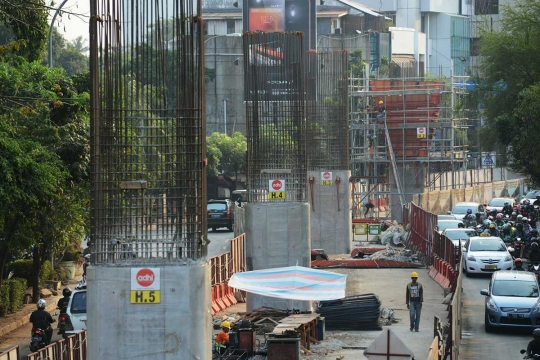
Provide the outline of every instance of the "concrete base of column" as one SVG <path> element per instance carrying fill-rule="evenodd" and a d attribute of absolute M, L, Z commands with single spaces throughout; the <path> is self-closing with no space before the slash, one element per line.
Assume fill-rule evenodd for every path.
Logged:
<path fill-rule="evenodd" d="M 87 281 L 87 319 L 88 333 L 87 356 L 88 360 L 115 359 L 210 359 L 212 339 L 210 266 L 204 262 L 198 265 L 157 267 L 160 271 L 160 296 L 161 300 L 159 304 L 130 304 L 131 282 L 131 267 L 118 267 L 92 266 L 88 268 Z"/>

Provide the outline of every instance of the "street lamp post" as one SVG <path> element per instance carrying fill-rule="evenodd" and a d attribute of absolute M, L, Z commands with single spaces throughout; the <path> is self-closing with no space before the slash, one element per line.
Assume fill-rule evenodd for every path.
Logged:
<path fill-rule="evenodd" d="M 53 25 L 57 16 L 59 12 L 68 0 L 64 0 L 56 10 L 51 22 L 49 31 L 48 44 L 48 56 L 49 68 L 52 68 L 52 31 Z"/>

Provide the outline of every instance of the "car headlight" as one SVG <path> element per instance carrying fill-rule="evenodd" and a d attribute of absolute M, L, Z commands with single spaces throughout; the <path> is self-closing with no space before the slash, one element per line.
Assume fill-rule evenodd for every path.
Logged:
<path fill-rule="evenodd" d="M 495 310 L 494 311 L 498 310 L 498 309 L 494 302 L 491 299 L 486 302 L 486 307 L 491 310 Z"/>
<path fill-rule="evenodd" d="M 475 257 L 472 255 L 468 255 L 467 258 L 467 260 L 472 261 L 476 261 Z"/>
<path fill-rule="evenodd" d="M 512 259 L 511 255 L 507 255 L 504 259 L 505 262 L 510 261 L 512 261 Z"/>
<path fill-rule="evenodd" d="M 538 304 L 537 304 L 533 310 L 533 313 L 540 313 L 540 303 Z"/>

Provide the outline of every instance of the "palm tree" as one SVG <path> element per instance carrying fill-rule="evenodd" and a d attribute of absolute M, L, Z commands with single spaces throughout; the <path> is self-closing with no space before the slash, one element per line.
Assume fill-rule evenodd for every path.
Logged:
<path fill-rule="evenodd" d="M 78 37 L 68 44 L 68 48 L 72 48 L 79 52 L 80 53 L 86 53 L 89 49 L 88 45 L 87 47 L 86 44 L 87 40 L 82 37 L 83 36 L 78 36 Z"/>

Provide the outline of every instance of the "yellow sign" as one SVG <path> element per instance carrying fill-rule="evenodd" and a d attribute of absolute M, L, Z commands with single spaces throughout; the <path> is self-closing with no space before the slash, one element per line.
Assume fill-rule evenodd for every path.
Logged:
<path fill-rule="evenodd" d="M 133 304 L 160 304 L 160 290 L 132 290 L 130 293 L 130 302 Z"/>
<path fill-rule="evenodd" d="M 333 185 L 333 180 L 321 180 L 321 185 L 324 186 L 329 186 Z"/>
<path fill-rule="evenodd" d="M 269 199 L 279 199 L 284 200 L 286 197 L 286 193 L 285 191 L 281 191 L 279 192 L 270 192 L 268 193 Z"/>

